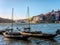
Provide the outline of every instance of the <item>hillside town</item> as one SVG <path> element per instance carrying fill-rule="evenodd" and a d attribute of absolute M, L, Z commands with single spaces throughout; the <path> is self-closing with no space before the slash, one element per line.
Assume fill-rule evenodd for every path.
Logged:
<path fill-rule="evenodd" d="M 52 11 L 45 14 L 41 14 L 36 16 L 32 16 L 34 17 L 27 19 L 19 20 L 16 22 L 27 23 L 27 22 L 34 23 L 60 23 L 60 10 L 56 11 L 52 10 Z"/>
<path fill-rule="evenodd" d="M 27 19 L 23 19 L 15 20 L 13 22 L 26 23 L 30 23 L 28 22 L 33 23 L 60 23 L 60 10 L 56 11 L 52 10 L 52 11 L 45 14 L 40 14 Z M 7 19 L 3 18 L 0 17 L 0 23 L 11 23 L 13 21 L 11 19 Z"/>

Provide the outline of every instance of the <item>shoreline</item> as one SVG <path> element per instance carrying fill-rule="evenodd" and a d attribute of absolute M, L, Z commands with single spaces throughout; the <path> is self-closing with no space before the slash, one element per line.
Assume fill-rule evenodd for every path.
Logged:
<path fill-rule="evenodd" d="M 60 23 L 29 23 L 32 24 L 60 24 Z M 15 24 L 30 24 L 28 23 L 12 23 Z M 1 24 L 12 24 L 10 23 L 0 23 Z"/>

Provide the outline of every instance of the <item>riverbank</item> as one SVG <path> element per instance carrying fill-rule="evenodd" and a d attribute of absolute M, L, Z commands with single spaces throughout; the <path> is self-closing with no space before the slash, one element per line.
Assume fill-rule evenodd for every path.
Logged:
<path fill-rule="evenodd" d="M 31 24 L 29 25 L 40 24 L 60 24 L 60 23 L 30 23 Z M 15 26 L 15 24 L 19 25 L 17 24 L 24 25 L 29 24 L 29 23 L 13 23 Z M 7 25 L 7 24 L 11 25 L 12 23 L 0 23 L 0 25 L 4 25 L 2 24 Z"/>

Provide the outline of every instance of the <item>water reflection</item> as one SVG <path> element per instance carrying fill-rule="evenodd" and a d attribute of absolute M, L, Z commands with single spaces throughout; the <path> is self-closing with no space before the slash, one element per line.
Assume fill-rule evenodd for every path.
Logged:
<path fill-rule="evenodd" d="M 20 40 L 10 39 L 4 38 L 4 40 L 6 43 L 6 45 L 32 45 L 31 42 L 32 41 L 26 40 Z"/>
<path fill-rule="evenodd" d="M 52 39 L 43 39 L 35 38 L 31 38 L 28 40 L 21 40 L 11 39 L 5 38 L 2 36 L 0 36 L 0 41 L 1 39 L 0 44 L 1 45 L 60 45 L 59 41 L 58 43 L 55 39 L 50 40 Z"/>
<path fill-rule="evenodd" d="M 60 45 L 56 40 L 52 39 L 53 40 L 49 39 L 39 39 L 33 38 L 32 41 L 34 44 L 39 45 Z"/>

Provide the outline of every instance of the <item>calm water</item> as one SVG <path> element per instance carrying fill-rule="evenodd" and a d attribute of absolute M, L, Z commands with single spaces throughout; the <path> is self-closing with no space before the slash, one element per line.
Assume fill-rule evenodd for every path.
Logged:
<path fill-rule="evenodd" d="M 30 38 L 29 41 L 17 40 L 13 40 L 4 38 L 1 34 L 0 36 L 0 45 L 60 45 L 60 37 L 56 38 L 53 39 L 55 40 L 50 40 L 42 39 L 34 38 Z M 56 30 L 59 29 L 60 29 L 60 24 L 32 24 L 30 25 L 31 27 L 31 31 L 42 31 L 44 33 L 50 33 L 55 34 Z M 25 25 L 21 24 L 14 24 L 14 27 L 13 27 L 15 31 L 17 26 L 18 28 L 19 26 L 19 30 L 20 28 L 22 32 L 23 28 L 23 27 L 27 27 L 29 25 L 23 24 Z M 0 30 L 7 28 L 9 25 L 11 28 L 11 24 L 0 24 Z M 38 42 L 40 43 L 37 43 Z"/>

